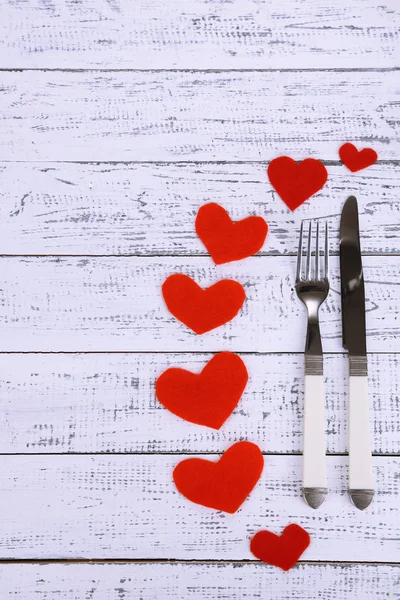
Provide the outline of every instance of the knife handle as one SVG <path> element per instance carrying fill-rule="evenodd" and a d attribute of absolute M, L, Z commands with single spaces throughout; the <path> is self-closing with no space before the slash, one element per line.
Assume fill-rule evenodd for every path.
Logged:
<path fill-rule="evenodd" d="M 327 492 L 326 471 L 325 415 L 325 406 L 324 379 L 323 375 L 305 375 L 304 404 L 304 430 L 303 453 L 303 495 L 310 506 L 317 508 L 323 501 Z M 316 494 L 318 495 L 318 499 L 311 504 L 310 497 Z"/>
<path fill-rule="evenodd" d="M 349 490 L 356 507 L 361 508 L 355 500 L 352 491 L 356 492 L 355 496 L 360 495 L 361 490 L 370 495 L 370 501 L 362 508 L 366 508 L 372 499 L 374 486 L 371 449 L 368 392 L 368 380 L 367 376 L 355 376 L 350 375 L 349 380 Z M 367 500 L 368 499 L 364 499 L 364 504 Z"/>

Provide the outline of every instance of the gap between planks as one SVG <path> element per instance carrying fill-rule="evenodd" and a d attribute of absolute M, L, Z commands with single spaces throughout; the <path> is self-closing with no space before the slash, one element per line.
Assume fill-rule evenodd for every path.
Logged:
<path fill-rule="evenodd" d="M 0 559 L 0 565 L 23 564 L 41 565 L 54 564 L 114 564 L 179 564 L 186 564 L 209 565 L 217 564 L 228 565 L 242 565 L 261 564 L 260 560 L 246 559 L 237 560 L 214 559 L 210 560 L 204 559 L 153 559 L 149 558 L 137 559 L 113 558 L 101 558 L 85 559 L 81 558 L 73 559 Z M 400 562 L 369 561 L 336 561 L 316 560 L 310 561 L 304 560 L 300 560 L 295 565 L 323 565 L 342 566 L 361 565 L 380 566 L 382 565 L 395 567 L 400 566 Z"/>
<path fill-rule="evenodd" d="M 97 253 L 93 254 L 71 253 L 43 253 L 39 254 L 35 253 L 1 253 L 0 258 L 63 258 L 103 258 L 107 259 L 112 258 L 136 258 L 140 259 L 157 258 L 176 258 L 180 259 L 185 258 L 210 258 L 208 252 L 180 254 L 164 253 L 156 252 L 158 253 L 140 254 L 131 253 L 111 254 L 101 254 Z M 297 252 L 287 253 L 283 255 L 276 252 L 267 254 L 260 252 L 247 258 L 259 259 L 264 257 L 273 258 L 292 257 L 297 256 Z M 400 255 L 400 249 L 399 252 L 363 252 L 361 256 L 382 257 L 391 257 Z M 339 255 L 338 251 L 337 253 L 330 251 L 329 256 Z M 304 221 L 312 220 L 316 221 L 320 218 L 314 219 L 304 219 Z M 328 217 L 321 217 L 322 221 Z"/>
<path fill-rule="evenodd" d="M 47 164 L 108 165 L 158 165 L 162 166 L 169 165 L 173 166 L 178 165 L 246 165 L 250 164 L 266 166 L 274 159 L 268 160 L 256 160 L 252 159 L 244 160 L 192 160 L 188 159 L 184 160 L 127 160 L 129 161 L 119 160 L 114 161 L 108 160 L 53 160 L 9 160 L 1 159 L 0 165 L 25 164 L 38 165 Z M 373 165 L 377 165 L 400 166 L 400 160 L 394 159 L 378 159 Z M 344 166 L 340 160 L 327 160 L 321 158 L 317 159 L 326 166 Z"/>
<path fill-rule="evenodd" d="M 8 68 L 2 67 L 0 72 L 15 72 L 19 73 L 28 71 L 39 72 L 56 72 L 79 73 L 101 72 L 102 73 L 112 72 L 123 73 L 189 73 L 248 73 L 269 73 L 282 72 L 287 73 L 310 72 L 392 72 L 400 71 L 400 67 L 391 67 L 339 68 L 332 67 L 328 68 L 246 68 L 238 69 L 232 68 L 210 69 L 176 68 L 142 69 L 122 68 L 39 68 Z"/>
<path fill-rule="evenodd" d="M 221 348 L 214 350 L 198 350 L 180 351 L 173 350 L 169 351 L 159 350 L 117 350 L 83 351 L 79 350 L 73 351 L 25 351 L 21 350 L 9 351 L 0 351 L 0 355 L 80 355 L 140 355 L 144 354 L 167 355 L 198 355 L 203 356 L 206 354 L 217 354 L 222 352 Z M 264 352 L 242 351 L 233 351 L 237 354 L 247 356 L 260 356 L 283 355 L 304 355 L 303 351 L 298 352 L 292 351 L 270 351 Z M 367 356 L 379 355 L 382 356 L 397 356 L 400 352 L 395 351 L 389 352 L 378 351 L 367 352 Z M 324 352 L 324 356 L 332 355 L 337 356 L 347 356 L 348 352 L 338 352 L 331 351 Z"/>
<path fill-rule="evenodd" d="M 190 452 L 185 450 L 179 451 L 162 451 L 158 450 L 153 452 L 135 451 L 116 451 L 64 452 L 53 452 L 49 453 L 39 452 L 20 452 L 0 453 L 0 457 L 21 456 L 33 457 L 36 456 L 40 457 L 67 456 L 73 457 L 80 456 L 170 456 L 221 456 L 224 452 L 219 452 L 214 450 L 208 451 L 194 451 Z M 302 452 L 262 452 L 263 456 L 276 456 L 287 457 L 302 456 Z M 400 458 L 400 453 L 380 453 L 372 452 L 372 457 L 387 458 Z M 344 452 L 326 452 L 326 457 L 349 457 L 348 453 Z"/>

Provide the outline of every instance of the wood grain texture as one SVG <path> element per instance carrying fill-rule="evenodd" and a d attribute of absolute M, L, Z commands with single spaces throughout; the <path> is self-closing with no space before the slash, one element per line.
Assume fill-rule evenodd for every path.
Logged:
<path fill-rule="evenodd" d="M 277 5 L 266 0 L 235 0 L 228 3 L 221 0 L 191 0 L 189 4 L 184 0 L 175 0 L 167 3 L 162 0 L 137 0 L 133 2 L 97 0 L 89 0 L 84 3 L 34 0 L 28 4 L 22 0 L 3 0 L 0 5 L 1 67 L 10 68 L 84 68 L 88 67 L 145 69 L 150 68 L 291 68 L 295 65 L 306 67 L 391 67 L 399 64 L 400 40 L 398 25 L 400 20 L 399 6 L 396 0 L 387 0 L 378 5 L 371 0 L 365 0 L 358 4 L 341 0 L 333 4 L 328 0 L 307 1 L 287 0 Z"/>
<path fill-rule="evenodd" d="M 299 564 L 287 573 L 261 563 L 253 564 L 206 564 L 158 563 L 76 564 L 61 563 L 57 564 L 16 564 L 0 565 L 0 575 L 4 600 L 115 600 L 162 600 L 227 600 L 242 600 L 246 598 L 254 600 L 265 600 L 267 590 L 273 600 L 314 600 L 319 597 L 325 600 L 394 600 L 400 599 L 400 567 L 391 565 Z"/>
<path fill-rule="evenodd" d="M 249 373 L 249 383 L 235 412 L 219 431 L 185 422 L 162 407 L 155 398 L 154 385 L 156 379 L 167 367 L 175 366 L 198 373 L 212 356 L 204 354 L 73 354 L 17 355 L 1 355 L 0 366 L 0 453 L 156 452 L 220 452 L 236 440 L 248 438 L 256 441 L 265 453 L 297 453 L 302 451 L 304 366 L 302 355 L 242 355 Z M 400 355 L 375 354 L 369 356 L 369 383 L 373 452 L 378 453 L 399 453 L 399 432 L 400 392 L 398 380 Z M 326 426 L 328 452 L 345 452 L 347 448 L 347 404 L 348 400 L 347 359 L 344 355 L 325 355 L 327 421 Z"/>
<path fill-rule="evenodd" d="M 88 72 L 10 71 L 0 73 L 2 129 L 0 151 L 0 160 L 37 161 L 143 161 L 212 160 L 233 161 L 270 160 L 276 156 L 288 153 L 297 160 L 310 156 L 328 160 L 337 160 L 340 145 L 349 140 L 360 146 L 372 145 L 383 160 L 399 159 L 400 154 L 399 113 L 400 95 L 398 71 L 346 72 L 329 72 L 322 76 L 320 72 L 163 72 Z"/>
<path fill-rule="evenodd" d="M 3 456 L 0 474 L 0 507 L 2 518 L 0 524 L 0 558 L 36 559 L 57 558 L 207 559 L 236 560 L 253 558 L 249 549 L 249 538 L 262 527 L 279 533 L 289 523 L 294 522 L 302 525 L 311 535 L 312 543 L 303 556 L 303 560 L 400 562 L 400 533 L 399 478 L 400 458 L 373 457 L 377 494 L 368 510 L 360 513 L 351 503 L 347 494 L 347 457 L 327 457 L 329 497 L 318 512 L 310 508 L 300 496 L 301 478 L 301 456 L 266 456 L 265 468 L 259 483 L 236 514 L 228 515 L 191 503 L 177 492 L 172 481 L 172 469 L 185 455 L 57 456 Z M 206 455 L 211 461 L 218 456 Z"/>
<path fill-rule="evenodd" d="M 113 559 L 200 559 L 203 563 L 69 564 L 0 564 L 1 600 L 136 600 L 273 598 L 277 600 L 368 600 L 400 597 L 399 566 L 382 564 L 400 562 L 399 457 L 374 457 L 378 495 L 367 513 L 357 512 L 347 499 L 347 457 L 328 457 L 329 498 L 317 513 L 300 500 L 301 456 L 268 455 L 262 480 L 236 516 L 228 516 L 193 505 L 177 494 L 170 479 L 173 466 L 187 454 L 204 451 L 210 459 L 238 439 L 254 439 L 269 453 L 296 453 L 301 451 L 303 355 L 270 353 L 303 350 L 306 317 L 293 292 L 294 259 L 265 257 L 215 269 L 193 232 L 193 217 L 200 204 L 212 200 L 225 205 L 235 219 L 257 211 L 269 221 L 271 229 L 264 255 L 294 254 L 300 218 L 327 216 L 336 236 L 339 209 L 346 195 L 354 192 L 360 201 L 363 252 L 398 254 L 399 95 L 400 17 L 398 1 L 294 0 L 190 0 L 84 0 L 0 0 L 0 70 L 0 115 L 0 254 L 138 255 L 142 258 L 1 258 L 0 351 L 94 351 L 90 354 L 1 354 L 0 371 L 0 558 L 21 559 L 88 558 Z M 367 320 L 374 452 L 399 454 L 399 354 L 379 354 L 399 351 L 399 257 L 364 258 L 367 286 Z M 199 370 L 214 350 L 252 351 L 244 356 L 250 372 L 249 387 L 237 410 L 220 433 L 181 422 L 159 406 L 154 396 L 154 377 L 171 364 Z M 169 316 L 160 297 L 160 283 L 173 270 L 190 273 L 204 286 L 229 275 L 245 284 L 248 300 L 240 316 L 229 326 L 199 339 Z M 323 192 L 292 216 L 268 185 L 264 167 L 274 156 L 287 153 L 299 160 L 309 155 L 328 161 L 330 178 Z M 261 564 L 238 562 L 250 559 L 249 536 L 264 526 L 278 532 L 289 522 L 300 522 L 313 535 L 306 561 L 377 561 L 381 564 L 301 564 L 288 574 Z M 346 356 L 329 354 L 326 358 L 329 452 L 346 450 Z M 332 292 L 321 316 L 325 350 L 341 352 L 338 264 L 334 259 Z M 338 162 L 337 148 L 347 139 L 361 146 L 374 146 L 382 162 L 366 172 L 351 176 Z M 95 456 L 89 452 L 149 453 Z"/>
<path fill-rule="evenodd" d="M 223 205 L 235 221 L 254 213 L 263 216 L 269 224 L 269 235 L 261 253 L 265 255 L 295 253 L 300 219 L 327 217 L 333 235 L 338 230 L 341 207 L 346 197 L 352 194 L 358 197 L 363 251 L 369 253 L 397 253 L 399 249 L 397 230 L 400 219 L 400 164 L 378 164 L 354 175 L 341 165 L 328 165 L 329 181 L 320 193 L 292 214 L 270 186 L 266 173 L 266 164 L 259 163 L 241 164 L 164 164 L 92 164 L 50 163 L 40 164 L 2 163 L 0 167 L 0 254 L 11 254 L 189 255 L 203 255 L 207 252 L 194 231 L 194 218 L 200 206 L 211 201 Z M 332 247 L 333 252 L 338 252 L 338 247 Z"/>
<path fill-rule="evenodd" d="M 196 257 L 182 258 L 3 258 L 1 262 L 2 282 L 0 297 L 2 311 L 0 318 L 0 351 L 145 351 L 190 352 L 231 350 L 245 352 L 304 352 L 306 313 L 294 290 L 295 257 L 255 257 L 216 268 L 209 258 Z M 196 335 L 168 312 L 161 295 L 161 286 L 166 277 L 175 272 L 184 273 L 194 278 L 200 286 L 206 287 L 223 278 L 235 279 L 243 285 L 247 298 L 239 314 L 233 321 L 202 336 Z M 367 347 L 370 352 L 398 352 L 400 348 L 399 322 L 398 317 L 399 257 L 364 257 L 367 322 Z M 341 335 L 340 292 L 338 258 L 332 257 L 331 291 L 321 310 L 320 319 L 324 350 L 328 352 L 342 352 Z"/>

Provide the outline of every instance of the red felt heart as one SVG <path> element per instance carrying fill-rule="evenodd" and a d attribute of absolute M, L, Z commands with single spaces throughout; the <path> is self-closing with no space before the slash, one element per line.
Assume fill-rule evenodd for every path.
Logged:
<path fill-rule="evenodd" d="M 179 492 L 192 502 L 211 508 L 229 513 L 235 513 L 239 508 L 255 486 L 262 473 L 264 461 L 261 451 L 257 445 L 244 441 L 236 443 L 229 448 L 217 462 L 212 462 L 204 459 L 196 458 L 187 459 L 179 463 L 173 471 L 174 482 Z"/>
<path fill-rule="evenodd" d="M 323 187 L 327 180 L 328 176 L 326 168 L 319 160 L 308 158 L 297 164 L 292 158 L 285 156 L 281 156 L 271 161 L 267 171 L 270 182 L 289 209 L 293 211 Z"/>
<path fill-rule="evenodd" d="M 290 524 L 284 529 L 283 533 L 279 536 L 271 532 L 263 530 L 255 534 L 250 543 L 251 552 L 259 559 L 269 564 L 279 567 L 284 570 L 287 571 L 295 565 L 310 543 L 310 536 L 303 528 L 296 524 Z"/>
<path fill-rule="evenodd" d="M 203 290 L 193 279 L 188 276 L 180 274 L 175 274 L 168 277 L 162 286 L 163 297 L 170 312 L 179 320 L 198 334 L 202 334 L 222 325 L 233 319 L 237 314 L 242 306 L 246 297 L 245 292 L 241 284 L 233 280 L 222 280 Z"/>
<path fill-rule="evenodd" d="M 248 381 L 248 374 L 245 364 L 239 356 L 230 352 L 221 352 L 213 357 L 199 374 L 178 368 L 167 369 L 156 381 L 156 395 L 161 404 L 173 413 L 189 422 L 210 427 L 218 430 L 231 414 L 238 403 Z"/>
<path fill-rule="evenodd" d="M 221 264 L 246 258 L 258 252 L 263 245 L 268 231 L 268 225 L 262 217 L 256 216 L 251 216 L 237 222 L 233 222 L 225 209 L 216 203 L 212 203 L 202 206 L 199 210 L 195 222 L 196 232 L 209 252 L 212 258 L 216 264 Z"/>
<path fill-rule="evenodd" d="M 376 151 L 371 148 L 365 148 L 359 151 L 353 144 L 348 142 L 341 146 L 339 150 L 340 158 L 345 166 L 351 171 L 354 172 L 364 169 L 374 164 L 378 158 Z"/>

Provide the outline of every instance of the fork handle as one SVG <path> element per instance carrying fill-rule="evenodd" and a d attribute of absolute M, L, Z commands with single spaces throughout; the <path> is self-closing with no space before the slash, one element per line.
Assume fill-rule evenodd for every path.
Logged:
<path fill-rule="evenodd" d="M 323 375 L 309 375 L 305 374 L 305 379 L 304 402 L 304 431 L 303 454 L 303 495 L 308 504 L 314 508 L 317 508 L 323 501 L 327 492 L 326 485 L 326 455 L 325 432 L 325 405 L 324 382 Z M 318 490 L 319 498 L 318 506 L 311 504 L 307 495 L 313 494 L 312 490 Z"/>

